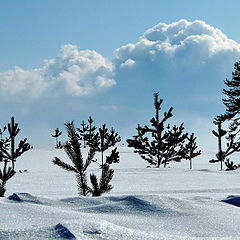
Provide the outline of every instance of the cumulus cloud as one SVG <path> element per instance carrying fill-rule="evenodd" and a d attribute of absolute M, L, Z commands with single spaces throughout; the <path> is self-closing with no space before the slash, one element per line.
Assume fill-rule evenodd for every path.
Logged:
<path fill-rule="evenodd" d="M 197 20 L 193 22 L 190 22 L 186 20 L 182 20 L 170 24 L 160 23 L 149 29 L 142 35 L 137 43 L 123 46 L 119 48 L 115 51 L 116 61 L 122 68 L 125 65 L 129 68 L 129 64 L 124 64 L 130 62 L 134 62 L 133 67 L 142 62 L 147 60 L 153 63 L 159 63 L 160 68 L 162 60 L 171 64 L 171 67 L 184 66 L 182 65 L 191 66 L 195 64 L 201 65 L 212 59 L 218 55 L 231 54 L 239 55 L 240 51 L 240 45 L 236 42 L 230 39 L 218 29 L 211 26 L 202 21 Z"/>
<path fill-rule="evenodd" d="M 144 32 L 136 43 L 132 43 L 122 46 L 115 50 L 115 57 L 114 61 L 116 74 L 116 79 L 119 85 L 124 89 L 123 85 L 127 85 L 128 90 L 133 89 L 130 94 L 129 101 L 136 101 L 132 104 L 139 104 L 139 96 L 149 95 L 154 92 L 159 91 L 163 98 L 167 97 L 178 109 L 180 105 L 190 108 L 195 108 L 202 111 L 203 105 L 212 103 L 206 111 L 212 111 L 211 108 L 216 108 L 216 102 L 221 104 L 223 81 L 226 77 L 229 78 L 233 69 L 233 63 L 240 60 L 240 44 L 229 38 L 220 30 L 207 24 L 203 21 L 198 20 L 191 22 L 184 20 L 178 20 L 180 21 L 168 24 L 164 23 L 160 23 Z"/>
<path fill-rule="evenodd" d="M 0 73 L 0 90 L 1 96 L 10 97 L 17 96 L 21 97 L 24 96 L 33 99 L 45 96 L 49 97 L 52 96 L 71 96 L 78 97 L 90 95 L 115 85 L 116 83 L 113 77 L 114 71 L 113 64 L 96 51 L 90 50 L 79 50 L 75 45 L 64 45 L 56 58 L 44 61 L 43 67 L 28 70 L 16 67 L 12 70 Z"/>

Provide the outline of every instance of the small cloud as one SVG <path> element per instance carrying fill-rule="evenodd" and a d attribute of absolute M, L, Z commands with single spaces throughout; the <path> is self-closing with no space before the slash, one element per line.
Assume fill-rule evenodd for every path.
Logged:
<path fill-rule="evenodd" d="M 127 59 L 125 62 L 120 65 L 121 68 L 128 67 L 132 67 L 134 65 L 135 61 L 131 59 Z"/>

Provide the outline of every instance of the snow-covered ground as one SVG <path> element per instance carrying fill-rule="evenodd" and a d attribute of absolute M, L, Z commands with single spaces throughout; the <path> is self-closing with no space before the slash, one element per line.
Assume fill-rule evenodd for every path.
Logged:
<path fill-rule="evenodd" d="M 240 239 L 240 207 L 240 171 L 219 171 L 219 164 L 209 164 L 208 162 L 213 156 L 205 154 L 193 160 L 193 170 L 188 170 L 188 161 L 171 164 L 169 169 L 146 168 L 147 164 L 138 155 L 132 153 L 131 149 L 120 147 L 121 157 L 120 164 L 115 165 L 115 174 L 112 183 L 114 188 L 111 192 L 100 197 L 79 197 L 74 174 L 67 172 L 52 164 L 51 160 L 55 155 L 67 162 L 67 158 L 63 150 L 32 150 L 26 153 L 16 163 L 18 170 L 28 169 L 28 172 L 18 173 L 7 183 L 6 197 L 0 199 L 0 239 L 78 239 L 82 240 L 93 239 L 126 240 L 154 240 L 158 239 L 173 240 L 191 239 L 195 240 L 206 239 Z M 98 172 L 98 165 L 92 164 L 88 172 Z"/>

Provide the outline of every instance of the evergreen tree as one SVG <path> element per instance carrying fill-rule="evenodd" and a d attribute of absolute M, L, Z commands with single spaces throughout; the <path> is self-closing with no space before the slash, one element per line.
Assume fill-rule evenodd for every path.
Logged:
<path fill-rule="evenodd" d="M 193 133 L 189 136 L 191 137 L 187 137 L 187 141 L 188 141 L 185 146 L 186 151 L 187 150 L 185 155 L 185 159 L 189 160 L 190 165 L 190 169 L 192 169 L 192 159 L 196 157 L 201 154 L 201 150 L 195 151 L 198 147 L 196 143 L 196 136 L 195 138 L 194 133 Z"/>
<path fill-rule="evenodd" d="M 88 188 L 86 171 L 88 167 L 91 163 L 94 157 L 95 153 L 95 152 L 91 147 L 90 149 L 86 160 L 84 163 L 83 157 L 81 151 L 81 143 L 78 135 L 74 126 L 73 122 L 70 122 L 65 124 L 67 131 L 68 139 L 69 139 L 64 145 L 64 149 L 73 164 L 73 166 L 69 164 L 64 162 L 58 158 L 56 157 L 52 160 L 53 164 L 57 165 L 66 170 L 74 172 L 76 175 L 78 185 L 79 189 L 79 194 L 85 196 L 90 192 L 90 188 L 89 187 Z"/>
<path fill-rule="evenodd" d="M 158 167 L 163 164 L 165 168 L 170 161 L 175 161 L 179 162 L 186 154 L 186 149 L 184 146 L 184 142 L 187 137 L 187 134 L 183 133 L 184 128 L 182 123 L 179 127 L 175 125 L 171 128 L 169 124 L 165 126 L 167 121 L 173 116 L 172 112 L 173 108 L 171 107 L 166 113 L 165 111 L 161 120 L 160 117 L 160 112 L 163 101 L 162 99 L 159 99 L 159 93 L 155 93 L 154 98 L 155 116 L 150 121 L 151 127 L 146 126 L 142 127 L 138 124 L 137 131 L 137 135 L 132 137 L 134 139 L 128 139 L 127 142 L 129 147 L 133 147 L 135 149 L 134 152 L 138 154 L 151 165 Z"/>
<path fill-rule="evenodd" d="M 84 147 L 86 147 L 88 145 L 93 144 L 94 147 L 95 143 L 97 137 L 95 133 L 95 132 L 97 128 L 93 123 L 94 122 L 90 115 L 90 117 L 88 119 L 88 125 L 86 122 L 82 121 L 81 126 L 81 128 L 77 128 L 77 132 L 78 131 L 80 136 L 83 141 Z"/>
<path fill-rule="evenodd" d="M 20 141 L 17 147 L 16 146 L 16 137 L 20 131 L 19 127 L 18 129 L 18 124 L 14 122 L 14 117 L 12 117 L 10 123 L 8 123 L 7 128 L 9 135 L 10 136 L 4 139 L 2 137 L 3 131 L 1 131 L 0 152 L 0 162 L 4 163 L 3 164 L 3 168 L 0 171 L 0 197 L 3 197 L 6 190 L 5 187 L 8 180 L 13 177 L 16 172 L 15 169 L 15 163 L 18 157 L 20 157 L 22 154 L 30 149 L 30 146 L 25 137 L 25 139 Z M 8 165 L 11 164 L 11 166 Z"/>
<path fill-rule="evenodd" d="M 113 186 L 110 183 L 114 174 L 114 170 L 110 169 L 110 165 L 113 163 L 119 162 L 119 153 L 116 148 L 112 149 L 111 153 L 108 157 L 107 155 L 104 164 L 98 163 L 101 167 L 101 175 L 98 182 L 97 176 L 94 174 L 90 174 L 90 180 L 92 187 L 89 186 L 87 180 L 87 169 L 91 162 L 97 162 L 94 158 L 96 151 L 102 151 L 101 144 L 101 140 L 100 133 L 94 131 L 97 129 L 93 124 L 93 121 L 90 116 L 89 121 L 90 127 L 83 122 L 82 123 L 82 129 L 78 129 L 79 134 L 77 133 L 75 128 L 73 122 L 65 124 L 67 129 L 68 135 L 69 140 L 64 144 L 64 149 L 72 162 L 73 166 L 62 161 L 56 157 L 53 159 L 53 163 L 59 166 L 68 171 L 73 171 L 76 175 L 79 188 L 79 194 L 85 196 L 92 193 L 92 196 L 98 196 L 111 190 Z M 84 145 L 89 147 L 88 157 L 84 163 L 81 151 L 82 140 Z M 117 136 L 114 130 L 109 133 L 111 141 L 109 139 L 109 147 L 113 145 L 114 140 L 112 139 L 112 135 Z M 107 143 L 104 141 L 105 144 Z"/>
<path fill-rule="evenodd" d="M 1 130 L 0 128 L 0 162 L 2 162 L 3 161 L 2 156 L 2 148 L 4 147 L 4 143 L 3 134 L 7 128 L 6 127 L 5 125 Z"/>
<path fill-rule="evenodd" d="M 230 80 L 226 79 L 224 82 L 227 87 L 227 88 L 223 90 L 223 92 L 226 96 L 226 98 L 222 100 L 225 106 L 226 106 L 226 110 L 224 114 L 220 116 L 219 115 L 219 120 L 223 121 L 222 122 L 226 120 L 230 120 L 230 125 L 229 127 L 231 134 L 235 134 L 238 135 L 240 131 L 239 127 L 240 125 L 240 115 L 239 117 L 240 111 L 240 62 L 236 62 L 234 65 L 234 70 L 232 73 L 232 79 Z"/>
<path fill-rule="evenodd" d="M 104 152 L 110 148 L 115 146 L 116 144 L 117 143 L 121 141 L 121 139 L 118 133 L 112 128 L 109 131 L 108 128 L 107 129 L 106 124 L 103 124 L 101 128 L 98 129 L 98 131 L 95 136 L 95 140 L 94 142 L 95 146 L 95 150 L 101 154 L 101 161 L 100 165 L 101 167 L 105 164 L 104 159 Z M 112 152 L 117 151 L 117 148 L 113 148 L 115 149 L 112 149 Z M 116 163 L 119 161 L 117 159 L 114 161 L 112 162 Z M 90 144 L 91 146 L 91 143 Z"/>
<path fill-rule="evenodd" d="M 58 138 L 62 133 L 63 132 L 58 129 L 60 128 L 56 128 L 54 134 L 51 134 L 52 137 L 56 138 L 56 144 L 55 148 L 57 149 L 62 148 L 62 146 L 60 142 L 59 144 Z"/>
<path fill-rule="evenodd" d="M 113 187 L 110 183 L 110 182 L 112 179 L 114 174 L 114 170 L 112 169 L 110 169 L 110 165 L 106 163 L 102 166 L 101 171 L 101 175 L 99 181 L 98 180 L 96 175 L 94 174 L 90 174 L 90 179 L 92 186 L 91 190 L 92 196 L 99 196 L 104 193 L 109 192 Z"/>
<path fill-rule="evenodd" d="M 228 161 L 230 160 L 225 158 L 236 152 L 239 152 L 240 150 L 240 141 L 237 140 L 236 134 L 231 134 L 227 135 L 227 131 L 223 129 L 222 128 L 222 122 L 221 118 L 217 117 L 214 122 L 215 126 L 216 124 L 218 128 L 218 131 L 213 130 L 212 132 L 218 139 L 218 152 L 216 155 L 216 159 L 213 159 L 208 162 L 213 163 L 220 162 L 220 168 L 222 171 L 223 167 L 223 162 L 229 168 L 231 168 L 231 162 Z M 227 147 L 225 151 L 223 151 L 223 146 L 222 140 L 224 136 L 227 141 Z M 232 166 L 234 165 L 233 163 Z"/>
<path fill-rule="evenodd" d="M 122 141 L 119 135 L 112 127 L 109 131 L 105 124 L 101 125 L 103 126 L 97 130 L 97 127 L 93 125 L 93 119 L 89 116 L 88 124 L 84 124 L 84 122 L 81 123 L 82 129 L 77 129 L 84 140 L 84 143 L 91 148 L 93 148 L 95 152 L 100 152 L 101 161 L 93 160 L 100 165 L 101 171 L 101 175 L 98 182 L 97 176 L 94 174 L 90 174 L 90 179 L 92 186 L 91 190 L 92 196 L 98 196 L 111 190 L 113 186 L 109 183 L 112 179 L 114 174 L 114 170 L 110 168 L 110 165 L 114 163 L 119 163 L 119 158 L 120 160 L 119 153 L 116 147 L 112 149 L 109 156 L 104 156 L 105 151 L 115 146 L 117 142 Z"/>

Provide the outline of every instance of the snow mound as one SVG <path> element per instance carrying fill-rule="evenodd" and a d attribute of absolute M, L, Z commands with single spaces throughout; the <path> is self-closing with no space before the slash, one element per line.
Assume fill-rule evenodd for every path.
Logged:
<path fill-rule="evenodd" d="M 67 239 L 76 239 L 76 237 L 70 232 L 68 228 L 67 228 L 61 224 L 59 224 L 61 223 L 57 224 L 54 228 L 55 231 L 56 229 L 57 237 Z"/>
<path fill-rule="evenodd" d="M 27 239 L 28 240 L 41 240 L 60 239 L 65 239 L 72 240 L 77 238 L 70 232 L 68 228 L 63 225 L 59 223 L 55 226 L 46 228 L 46 227 L 34 229 L 30 229 L 24 230 L 25 229 L 20 229 L 9 231 L 0 231 L 0 239 L 9 240 Z"/>
<path fill-rule="evenodd" d="M 32 195 L 28 193 L 14 193 L 8 197 L 8 199 L 13 201 L 20 202 L 26 202 L 36 204 L 46 204 L 48 201 L 42 198 L 37 197 Z"/>
<path fill-rule="evenodd" d="M 240 207 L 240 196 L 232 195 L 231 195 L 226 198 L 227 199 L 221 200 L 221 201 L 235 206 Z"/>
<path fill-rule="evenodd" d="M 8 199 L 13 201 L 20 202 L 23 200 L 15 193 L 14 193 L 8 197 Z"/>
<path fill-rule="evenodd" d="M 69 198 L 60 200 L 60 203 L 64 204 L 74 210 L 79 211 L 86 213 L 93 213 L 100 214 L 98 213 L 113 214 L 120 214 L 124 213 L 129 215 L 181 215 L 182 213 L 184 203 L 183 203 L 178 199 L 167 197 L 161 197 L 154 195 L 127 195 L 125 196 L 116 196 L 93 198 L 90 197 L 86 198 Z M 187 206 L 185 203 L 185 209 Z"/>
<path fill-rule="evenodd" d="M 44 239 L 66 239 L 97 240 L 101 239 L 122 240 L 159 240 L 163 239 L 167 240 L 214 239 L 223 240 L 238 239 L 239 232 L 233 222 L 240 220 L 240 213 L 236 213 L 232 216 L 232 206 L 220 202 L 209 197 L 193 196 L 187 199 L 183 198 L 158 195 L 120 195 L 104 196 L 96 198 L 88 197 L 80 197 L 55 200 L 45 199 L 41 197 L 37 197 L 27 193 L 16 193 L 10 196 L 11 200 L 4 198 L 0 199 L 0 211 L 3 216 L 14 216 L 14 218 L 2 218 L 0 222 L 0 239 L 8 240 L 25 239 L 35 239 L 39 240 Z M 218 226 L 224 224 L 225 227 L 220 230 Z"/>

